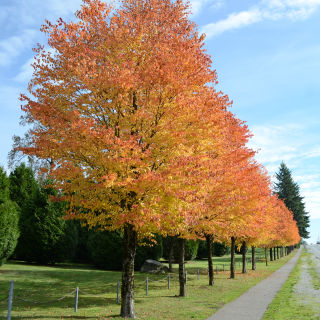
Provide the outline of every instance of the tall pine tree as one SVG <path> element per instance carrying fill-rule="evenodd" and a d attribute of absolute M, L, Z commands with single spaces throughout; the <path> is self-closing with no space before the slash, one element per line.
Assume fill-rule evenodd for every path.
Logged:
<path fill-rule="evenodd" d="M 293 215 L 298 227 L 300 236 L 303 238 L 309 238 L 309 233 L 306 229 L 310 226 L 308 213 L 306 212 L 305 205 L 303 201 L 304 197 L 300 196 L 300 188 L 298 184 L 292 179 L 291 172 L 286 165 L 282 162 L 280 165 L 279 172 L 275 174 L 278 181 L 279 182 L 275 182 L 275 190 L 277 193 L 279 198 L 283 200 L 288 209 L 290 209 L 293 213 Z"/>

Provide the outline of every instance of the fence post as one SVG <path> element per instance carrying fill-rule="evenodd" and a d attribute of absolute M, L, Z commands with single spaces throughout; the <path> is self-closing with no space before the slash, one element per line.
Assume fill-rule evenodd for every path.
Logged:
<path fill-rule="evenodd" d="M 75 300 L 75 312 L 77 312 L 78 304 L 78 292 L 79 288 L 77 287 L 76 286 Z"/>
<path fill-rule="evenodd" d="M 12 306 L 13 292 L 14 282 L 12 279 L 10 282 L 9 296 L 8 303 L 8 307 L 7 320 L 11 320 L 11 312 Z"/>
<path fill-rule="evenodd" d="M 223 272 L 225 272 L 225 265 L 223 263 Z"/>
<path fill-rule="evenodd" d="M 168 289 L 170 289 L 170 274 L 168 274 Z"/>
<path fill-rule="evenodd" d="M 218 274 L 218 266 L 216 266 L 216 274 Z"/>
<path fill-rule="evenodd" d="M 187 270 L 185 273 L 186 281 L 186 285 L 187 283 Z"/>
<path fill-rule="evenodd" d="M 146 279 L 146 295 L 148 295 L 148 276 Z"/>
<path fill-rule="evenodd" d="M 117 304 L 119 304 L 119 282 L 117 282 Z"/>
<path fill-rule="evenodd" d="M 197 278 L 199 281 L 199 268 L 197 271 Z"/>

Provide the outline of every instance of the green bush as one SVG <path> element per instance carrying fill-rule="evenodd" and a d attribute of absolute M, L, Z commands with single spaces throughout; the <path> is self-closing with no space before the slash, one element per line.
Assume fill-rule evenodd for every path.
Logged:
<path fill-rule="evenodd" d="M 189 240 L 186 241 L 185 252 L 185 259 L 186 261 L 193 260 L 197 257 L 197 254 L 199 245 L 199 241 Z M 171 240 L 169 236 L 165 238 L 163 238 L 163 255 L 164 259 L 168 260 L 169 258 L 170 242 Z M 174 249 L 173 253 L 174 261 L 177 262 L 179 261 L 179 247 L 178 238 L 176 235 L 174 238 Z"/>
<path fill-rule="evenodd" d="M 78 245 L 79 241 L 79 234 L 78 229 L 76 223 L 78 221 L 71 220 L 67 220 L 66 222 L 65 233 L 67 242 L 66 253 L 65 258 L 71 260 L 75 262 L 76 258 Z"/>
<path fill-rule="evenodd" d="M 145 260 L 150 259 L 158 261 L 162 256 L 163 254 L 162 236 L 156 234 L 155 237 L 156 242 L 157 240 L 157 244 L 155 244 L 149 240 L 144 240 L 144 242 L 148 245 L 140 246 L 138 245 L 137 247 L 135 259 L 135 270 L 141 271 L 140 270 L 143 265 L 145 261 Z"/>
<path fill-rule="evenodd" d="M 11 200 L 16 202 L 20 209 L 24 203 L 31 197 L 36 193 L 39 188 L 39 186 L 34 176 L 34 173 L 31 168 L 27 167 L 24 162 L 22 163 L 12 171 L 9 176 L 10 186 L 10 196 Z"/>
<path fill-rule="evenodd" d="M 88 249 L 92 258 L 94 264 L 99 268 L 107 270 L 122 270 L 123 254 L 123 234 L 119 231 L 102 231 L 93 233 L 89 236 L 88 245 Z"/>
<path fill-rule="evenodd" d="M 215 242 L 213 244 L 213 251 L 215 256 L 222 256 L 228 254 L 230 254 L 231 251 L 229 246 L 227 246 L 223 243 L 219 243 Z"/>
<path fill-rule="evenodd" d="M 18 207 L 15 202 L 10 200 L 9 189 L 9 179 L 7 178 L 5 170 L 0 166 L 0 266 L 11 256 L 17 244 L 19 235 L 19 229 L 18 224 L 19 220 Z"/>
<path fill-rule="evenodd" d="M 64 220 L 60 219 L 64 214 L 65 203 L 57 201 L 53 202 L 49 200 L 49 196 L 53 195 L 57 196 L 57 192 L 54 189 L 38 188 L 35 193 L 26 200 L 22 205 L 20 209 L 20 220 L 19 224 L 20 232 L 20 236 L 15 253 L 17 259 L 40 264 L 52 264 L 64 261 L 74 249 L 75 239 L 71 241 L 70 238 L 75 235 L 75 231 L 71 224 Z"/>
<path fill-rule="evenodd" d="M 177 236 L 168 236 L 166 237 L 162 237 L 163 253 L 162 257 L 167 260 L 169 260 L 169 254 L 171 242 L 173 239 L 174 243 L 174 246 L 178 245 L 177 241 L 176 240 Z"/>
<path fill-rule="evenodd" d="M 243 246 L 238 247 L 236 244 L 235 249 L 235 253 L 238 254 L 242 254 L 243 248 Z M 248 247 L 246 245 L 245 247 L 246 253 L 248 251 Z"/>
<path fill-rule="evenodd" d="M 198 240 L 199 244 L 197 255 L 197 259 L 206 259 L 208 258 L 207 245 L 207 241 L 205 240 Z M 214 246 L 212 243 L 212 255 L 214 255 Z"/>
<path fill-rule="evenodd" d="M 81 224 L 80 220 L 76 220 L 74 221 L 77 231 L 77 244 L 75 249 L 75 253 L 73 259 L 74 262 L 83 263 L 92 263 L 93 261 L 91 254 L 88 248 L 88 243 L 90 236 L 94 234 L 94 233 L 93 229 L 89 230 L 87 226 Z"/>
<path fill-rule="evenodd" d="M 192 240 L 188 240 L 186 241 L 185 252 L 185 259 L 186 261 L 193 260 L 196 258 L 198 250 L 199 244 L 199 242 L 197 241 Z"/>
<path fill-rule="evenodd" d="M 107 270 L 122 270 L 123 258 L 123 234 L 119 231 L 101 231 L 99 232 L 95 232 L 89 237 L 88 248 L 94 263 L 99 268 Z M 146 259 L 159 260 L 162 256 L 162 240 L 160 236 L 156 234 L 157 245 L 148 240 L 142 241 L 148 245 L 137 246 L 135 261 L 135 270 L 139 271 Z"/>

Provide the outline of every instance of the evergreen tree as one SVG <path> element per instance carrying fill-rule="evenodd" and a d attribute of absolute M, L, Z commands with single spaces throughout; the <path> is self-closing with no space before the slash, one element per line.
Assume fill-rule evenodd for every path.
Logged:
<path fill-rule="evenodd" d="M 8 257 L 12 254 L 16 246 L 19 235 L 18 220 L 19 222 L 18 207 L 14 202 L 10 200 L 9 191 L 9 180 L 4 169 L 0 166 L 0 266 L 5 262 Z"/>
<path fill-rule="evenodd" d="M 11 200 L 16 202 L 20 209 L 25 202 L 26 202 L 29 197 L 33 196 L 39 187 L 34 175 L 34 173 L 31 168 L 26 166 L 25 163 L 22 163 L 13 170 L 9 175 L 10 187 L 10 196 Z"/>
<path fill-rule="evenodd" d="M 309 238 L 309 233 L 307 229 L 310 225 L 309 216 L 305 209 L 305 204 L 302 200 L 305 198 L 300 195 L 300 188 L 298 184 L 292 179 L 291 172 L 283 162 L 280 165 L 279 172 L 275 174 L 278 181 L 275 184 L 275 190 L 279 198 L 283 200 L 288 209 L 290 209 L 293 213 L 293 215 L 298 227 L 300 236 L 303 238 Z"/>
<path fill-rule="evenodd" d="M 64 214 L 65 203 L 57 201 L 53 202 L 49 200 L 51 195 L 57 196 L 57 191 L 51 188 L 50 189 L 40 187 L 23 203 L 20 209 L 20 221 L 19 225 L 21 235 L 15 252 L 16 258 L 21 260 L 43 264 L 61 262 L 68 258 L 72 258 L 75 252 L 76 240 L 76 228 L 71 222 L 60 219 Z"/>

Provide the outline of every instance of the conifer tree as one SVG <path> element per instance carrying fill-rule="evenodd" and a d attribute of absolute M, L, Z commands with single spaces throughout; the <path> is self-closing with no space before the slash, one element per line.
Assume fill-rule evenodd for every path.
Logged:
<path fill-rule="evenodd" d="M 20 209 L 24 203 L 29 199 L 29 197 L 33 196 L 39 187 L 35 177 L 34 173 L 31 168 L 25 165 L 25 163 L 21 163 L 11 172 L 9 176 L 10 186 L 10 196 L 11 200 L 16 202 Z"/>
<path fill-rule="evenodd" d="M 14 202 L 10 200 L 9 193 L 9 179 L 7 178 L 5 170 L 0 166 L 0 266 L 5 262 L 8 257 L 12 254 L 16 246 L 19 235 L 18 220 L 19 222 L 18 207 Z"/>
<path fill-rule="evenodd" d="M 279 168 L 279 172 L 275 174 L 278 181 L 274 183 L 275 190 L 279 198 L 283 200 L 288 209 L 292 211 L 294 219 L 297 223 L 299 233 L 302 238 L 309 238 L 309 232 L 306 230 L 309 226 L 309 217 L 307 211 L 306 213 L 305 204 L 303 201 L 304 197 L 300 196 L 300 189 L 299 184 L 295 183 L 291 175 L 291 172 L 286 165 L 282 162 Z"/>

